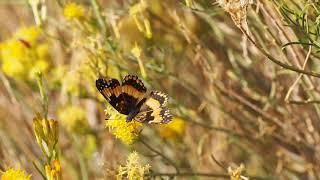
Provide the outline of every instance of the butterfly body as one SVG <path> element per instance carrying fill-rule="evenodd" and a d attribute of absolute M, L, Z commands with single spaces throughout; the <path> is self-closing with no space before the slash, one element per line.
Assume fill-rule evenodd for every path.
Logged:
<path fill-rule="evenodd" d="M 126 122 L 129 122 L 133 120 L 139 112 L 141 110 L 136 108 L 131 110 L 126 118 Z"/>
<path fill-rule="evenodd" d="M 160 124 L 167 123 L 171 121 L 172 117 L 167 107 L 166 107 L 168 99 L 166 94 L 156 91 L 151 91 L 150 94 L 146 94 L 147 90 L 143 83 L 137 76 L 133 75 L 128 75 L 124 77 L 121 86 L 117 79 L 111 79 L 107 80 L 103 78 L 96 79 L 96 86 L 99 91 L 119 113 L 127 115 L 126 121 L 129 122 L 133 120 L 141 122 Z"/>

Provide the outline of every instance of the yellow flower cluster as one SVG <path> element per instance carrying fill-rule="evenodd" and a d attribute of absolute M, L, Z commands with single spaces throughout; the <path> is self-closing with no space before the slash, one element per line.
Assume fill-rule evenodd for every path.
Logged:
<path fill-rule="evenodd" d="M 64 9 L 63 13 L 65 18 L 69 20 L 74 19 L 80 19 L 84 17 L 85 13 L 85 8 L 81 5 L 74 3 L 71 3 L 67 4 L 64 8 Z"/>
<path fill-rule="evenodd" d="M 35 26 L 31 26 L 29 27 L 21 27 L 14 35 L 16 39 L 22 39 L 29 43 L 30 43 L 31 46 L 35 45 L 35 44 L 38 40 L 41 33 L 41 29 L 39 27 Z"/>
<path fill-rule="evenodd" d="M 58 141 L 59 131 L 58 126 L 58 122 L 54 120 L 50 120 L 43 118 L 38 115 L 33 119 L 33 125 L 36 138 L 38 144 L 47 157 L 52 157 L 55 153 L 55 147 Z"/>
<path fill-rule="evenodd" d="M 38 115 L 33 119 L 34 134 L 35 133 L 36 138 L 37 142 L 46 158 L 51 160 L 51 163 L 47 164 L 44 166 L 46 173 L 46 178 L 49 180 L 59 180 L 61 175 L 61 169 L 59 161 L 58 162 L 56 147 L 55 147 L 58 142 L 58 137 L 59 133 L 58 128 L 58 122 L 54 120 L 49 120 L 45 118 L 43 118 Z"/>
<path fill-rule="evenodd" d="M 174 117 L 170 123 L 166 124 L 159 125 L 159 128 L 158 128 L 160 136 L 164 138 L 173 139 L 177 138 L 177 137 L 182 135 L 184 133 L 185 127 L 185 121 L 183 119 L 176 117 Z"/>
<path fill-rule="evenodd" d="M 85 110 L 82 108 L 78 106 L 72 105 L 70 105 L 63 108 L 58 111 L 58 118 L 60 119 L 62 126 L 64 126 L 69 132 L 73 132 L 80 133 L 84 132 L 88 126 L 88 124 Z"/>
<path fill-rule="evenodd" d="M 15 33 L 13 37 L 5 41 L 0 43 L 0 50 L 1 68 L 5 74 L 11 77 L 18 78 L 25 80 L 30 80 L 34 78 L 36 72 L 46 72 L 48 69 L 50 64 L 48 59 L 49 55 L 48 48 L 49 50 L 48 43 L 40 43 L 39 41 L 41 33 L 41 28 L 34 26 L 29 27 L 22 27 Z"/>
<path fill-rule="evenodd" d="M 109 105 L 105 111 L 107 115 L 109 115 L 110 118 L 106 121 L 106 127 L 108 127 L 111 132 L 119 139 L 126 144 L 130 145 L 131 144 L 136 140 L 139 134 L 140 128 L 142 127 L 142 123 L 136 121 L 126 122 L 126 116 L 119 113 L 112 108 Z"/>
<path fill-rule="evenodd" d="M 140 58 L 141 54 L 141 50 L 142 52 L 140 45 L 139 47 L 137 43 L 136 42 L 134 46 L 131 50 L 131 52 L 136 58 Z"/>
<path fill-rule="evenodd" d="M 136 152 L 132 152 L 128 157 L 127 162 L 125 166 L 120 166 L 118 170 L 118 175 L 117 173 L 116 179 L 119 180 L 123 179 L 124 174 L 128 180 L 143 180 L 144 178 L 145 173 L 148 173 L 150 168 L 150 165 L 148 164 L 144 166 L 142 166 L 139 162 L 139 157 L 137 153 Z"/>
<path fill-rule="evenodd" d="M 45 167 L 46 174 L 47 180 L 57 180 L 61 179 L 61 167 L 59 161 L 55 160 L 54 161 L 53 159 L 52 164 L 47 164 Z"/>
<path fill-rule="evenodd" d="M 2 174 L 1 179 L 2 180 L 29 180 L 31 179 L 31 175 L 27 175 L 24 171 L 19 169 L 20 170 L 15 170 L 11 168 L 10 168 Z"/>
<path fill-rule="evenodd" d="M 228 167 L 228 172 L 230 176 L 230 180 L 234 180 L 249 179 L 241 174 L 245 171 L 245 168 L 243 164 L 241 164 L 241 165 L 237 167 L 234 169 L 230 167 Z"/>

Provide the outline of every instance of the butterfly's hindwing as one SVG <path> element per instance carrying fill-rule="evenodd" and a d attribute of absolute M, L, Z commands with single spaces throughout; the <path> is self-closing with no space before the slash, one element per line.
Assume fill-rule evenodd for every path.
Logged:
<path fill-rule="evenodd" d="M 160 112 L 161 122 L 161 124 L 165 124 L 170 122 L 172 120 L 172 116 L 168 108 L 167 107 L 163 107 Z M 152 120 L 151 122 L 153 122 Z"/>
<path fill-rule="evenodd" d="M 151 108 L 146 111 L 142 111 L 138 113 L 134 119 L 135 121 L 148 123 L 151 124 L 164 124 L 168 123 L 172 120 L 172 116 L 170 113 L 168 108 L 166 107 L 161 107 L 157 109 L 151 109 Z"/>
<path fill-rule="evenodd" d="M 163 93 L 155 91 L 152 91 L 147 99 L 142 106 L 140 112 L 135 116 L 134 120 L 141 122 L 153 123 L 158 124 L 162 124 L 170 122 L 172 118 L 172 116 L 166 106 L 168 101 L 167 95 Z"/>
<path fill-rule="evenodd" d="M 143 104 L 142 108 L 141 108 L 139 113 L 134 117 L 134 120 L 140 122 L 146 122 L 150 121 L 154 119 L 155 118 L 151 116 L 153 115 L 151 115 L 153 111 L 153 109 L 152 109 L 144 104 Z"/>
<path fill-rule="evenodd" d="M 161 92 L 157 91 L 153 91 L 150 93 L 150 97 L 155 100 L 159 102 L 160 106 L 166 106 L 168 102 L 168 98 L 167 95 Z"/>

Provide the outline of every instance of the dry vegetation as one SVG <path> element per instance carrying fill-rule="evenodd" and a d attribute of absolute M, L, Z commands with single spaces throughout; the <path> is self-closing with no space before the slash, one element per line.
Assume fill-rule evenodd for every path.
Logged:
<path fill-rule="evenodd" d="M 320 3 L 314 0 L 176 0 L 18 0 L 0 0 L 0 95 L 0 174 L 4 180 L 21 179 L 46 179 L 50 180 L 67 179 L 220 179 L 242 180 L 249 179 L 320 179 L 320 78 Z M 122 79 L 126 74 L 138 74 L 150 90 L 161 90 L 170 96 L 169 106 L 174 117 L 172 122 L 166 125 L 152 125 L 124 122 L 125 117 L 114 111 L 96 89 L 95 80 L 100 76 Z"/>

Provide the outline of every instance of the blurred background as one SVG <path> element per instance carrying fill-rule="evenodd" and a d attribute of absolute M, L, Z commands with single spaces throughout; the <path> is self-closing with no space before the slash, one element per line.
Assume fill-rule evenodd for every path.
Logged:
<path fill-rule="evenodd" d="M 306 0 L 175 0 L 54 0 L 0 0 L 0 174 L 3 179 L 117 179 L 260 179 L 320 179 L 320 129 L 319 64 L 320 5 L 318 1 Z M 116 112 L 96 89 L 95 80 L 100 77 L 121 79 L 128 74 L 137 74 L 149 90 L 159 90 L 169 95 L 169 108 L 174 117 L 171 123 L 163 125 L 149 125 L 136 122 L 126 123 L 125 117 Z"/>

